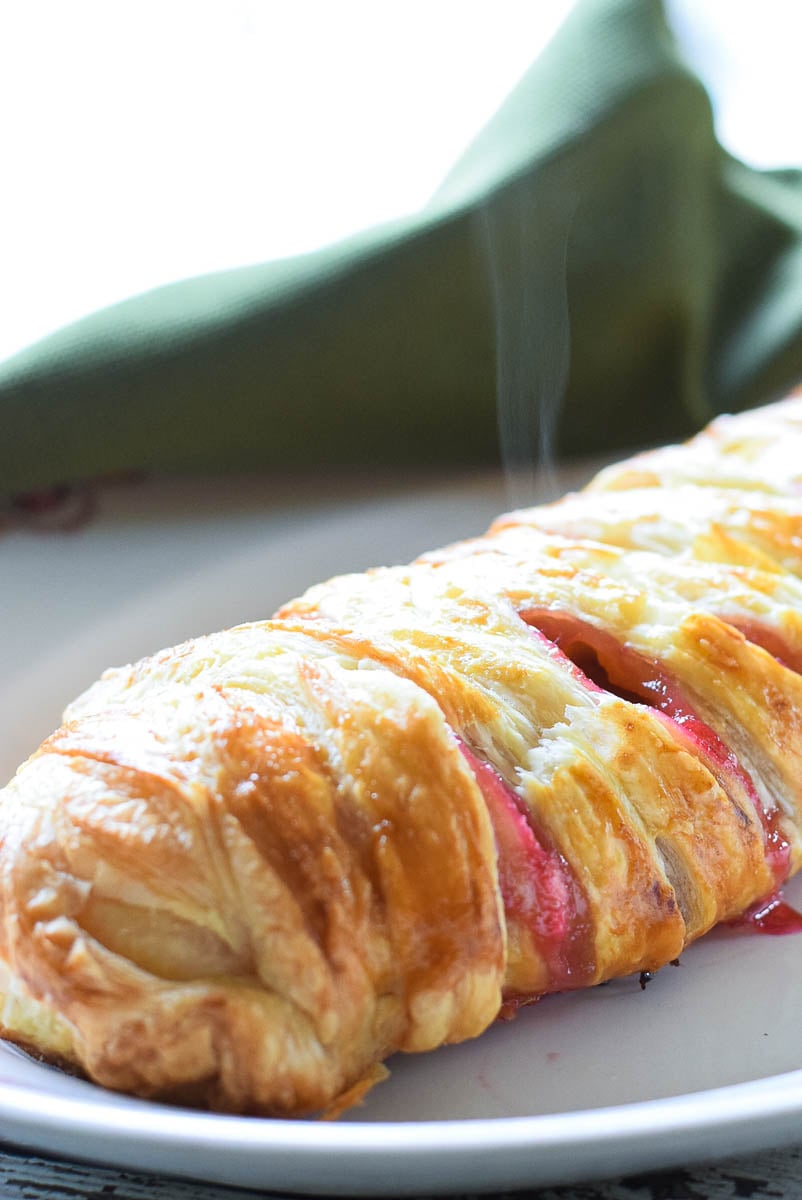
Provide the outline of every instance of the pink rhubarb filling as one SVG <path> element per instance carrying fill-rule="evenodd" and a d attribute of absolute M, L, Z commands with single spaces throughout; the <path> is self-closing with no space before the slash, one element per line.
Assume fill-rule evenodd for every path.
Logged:
<path fill-rule="evenodd" d="M 495 770 L 458 739 L 461 750 L 473 773 L 487 806 L 495 836 L 498 858 L 499 883 L 506 916 L 531 931 L 535 943 L 546 963 L 550 981 L 549 990 L 564 990 L 580 986 L 593 976 L 593 966 L 585 899 L 566 860 L 548 841 L 543 831 L 535 829 L 535 818 L 523 801 Z M 531 998 L 507 997 L 507 1008 Z"/>
<path fill-rule="evenodd" d="M 790 864 L 790 846 L 780 826 L 779 809 L 766 810 L 750 776 L 724 741 L 696 712 L 679 685 L 659 663 L 620 643 L 613 635 L 570 613 L 531 607 L 518 613 L 545 650 L 591 692 L 604 692 L 654 709 L 696 756 L 704 762 L 736 806 L 740 797 L 747 797 L 763 827 L 766 857 L 778 886 L 786 879 Z M 498 773 L 458 739 L 459 745 L 485 799 L 497 846 L 500 890 L 507 918 L 528 929 L 548 968 L 550 991 L 579 987 L 592 977 L 594 969 L 591 934 L 585 897 L 568 863 L 538 826 L 535 815 Z M 802 917 L 776 893 L 756 903 L 733 925 L 736 929 L 773 934 L 802 933 Z M 802 656 L 794 654 L 781 636 L 756 624 L 747 626 L 731 621 L 749 640 L 767 650 L 784 665 L 802 674 Z M 500 1016 L 508 1016 L 534 996 L 506 996 Z"/>
<path fill-rule="evenodd" d="M 798 674 L 802 673 L 802 653 L 790 644 L 783 635 L 756 621 L 746 621 L 739 618 L 726 616 L 722 618 L 730 625 L 740 631 L 748 641 L 760 647 L 769 653 L 783 666 Z"/>
<path fill-rule="evenodd" d="M 747 796 L 763 827 L 766 856 L 778 885 L 787 877 L 790 865 L 790 846 L 781 828 L 779 809 L 766 810 L 751 778 L 734 753 L 711 727 L 699 717 L 677 683 L 659 664 L 620 642 L 611 634 L 572 614 L 548 609 L 530 608 L 518 614 L 528 625 L 556 646 L 587 679 L 590 686 L 654 709 L 670 722 L 689 746 L 705 763 L 735 804 L 739 795 Z"/>

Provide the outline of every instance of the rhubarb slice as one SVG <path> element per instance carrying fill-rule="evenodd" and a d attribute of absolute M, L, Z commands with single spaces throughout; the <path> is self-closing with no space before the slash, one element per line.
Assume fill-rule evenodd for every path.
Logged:
<path fill-rule="evenodd" d="M 661 665 L 620 642 L 614 635 L 571 613 L 552 609 L 529 608 L 520 612 L 521 618 L 542 637 L 547 638 L 599 688 L 627 701 L 646 705 L 660 713 L 691 751 L 703 761 L 736 806 L 748 801 L 763 826 L 766 857 L 778 886 L 786 879 L 790 867 L 790 845 L 781 828 L 779 809 L 766 809 L 761 800 L 752 778 L 720 736 L 698 715 L 678 684 Z"/>
<path fill-rule="evenodd" d="M 486 803 L 496 839 L 500 888 L 508 927 L 529 933 L 547 968 L 549 992 L 583 986 L 593 976 L 594 968 L 586 906 L 582 892 L 565 858 L 547 842 L 542 830 L 535 830 L 535 818 L 515 792 L 488 763 L 482 760 L 458 738 L 461 750 L 472 771 Z"/>

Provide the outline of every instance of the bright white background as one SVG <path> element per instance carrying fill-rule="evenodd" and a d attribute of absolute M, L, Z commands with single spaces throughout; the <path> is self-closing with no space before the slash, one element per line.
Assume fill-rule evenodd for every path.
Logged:
<path fill-rule="evenodd" d="M 0 359 L 97 307 L 170 280 L 302 251 L 419 207 L 534 58 L 571 6 L 572 0 L 229 0 L 29 0 L 0 7 L 0 111 L 3 115 L 0 204 Z M 691 56 L 717 95 L 720 135 L 734 151 L 759 165 L 802 163 L 798 52 L 802 27 L 802 4 L 790 0 L 672 0 L 671 12 Z"/>

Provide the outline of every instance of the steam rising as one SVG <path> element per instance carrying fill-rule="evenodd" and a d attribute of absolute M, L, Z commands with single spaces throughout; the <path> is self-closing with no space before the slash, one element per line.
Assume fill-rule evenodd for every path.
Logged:
<path fill-rule="evenodd" d="M 560 211 L 541 209 L 527 190 L 515 186 L 491 199 L 481 212 L 482 243 L 486 258 L 495 314 L 497 409 L 500 448 L 509 506 L 521 508 L 558 491 L 555 469 L 555 437 L 570 368 L 570 327 L 567 290 L 567 255 L 570 230 L 577 203 L 576 194 L 568 194 Z"/>

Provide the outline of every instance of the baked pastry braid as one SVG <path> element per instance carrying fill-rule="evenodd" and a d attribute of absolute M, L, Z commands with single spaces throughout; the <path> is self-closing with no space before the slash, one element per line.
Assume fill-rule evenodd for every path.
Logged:
<path fill-rule="evenodd" d="M 671 503 L 666 505 L 666 490 L 658 486 L 609 491 L 589 490 L 567 496 L 557 502 L 500 517 L 493 530 L 518 523 L 574 539 L 587 539 L 631 550 L 645 550 L 659 554 L 691 557 L 701 561 L 790 573 L 802 578 L 802 503 L 797 499 L 734 488 L 681 484 L 671 487 Z"/>
<path fill-rule="evenodd" d="M 544 995 L 666 965 L 717 922 L 733 920 L 769 897 L 802 862 L 802 498 L 795 500 L 788 465 L 778 497 L 779 462 L 802 433 L 802 398 L 719 423 L 684 447 L 654 453 L 602 475 L 586 493 L 499 519 L 486 536 L 424 556 L 414 564 L 330 580 L 265 620 L 204 637 L 108 673 L 67 709 L 64 722 L 0 793 L 1 1021 L 5 1036 L 115 1089 L 231 1110 L 292 1116 L 334 1111 L 359 1099 L 395 1051 L 423 1051 L 478 1035 L 499 1016 Z"/>
<path fill-rule="evenodd" d="M 726 415 L 717 418 L 700 433 L 684 444 L 646 452 L 602 471 L 589 486 L 591 490 L 613 490 L 646 487 L 673 487 L 683 483 L 717 487 L 736 488 L 792 497 L 802 491 L 802 411 L 799 394 L 793 394 L 785 400 L 766 407 L 734 416 Z"/>

